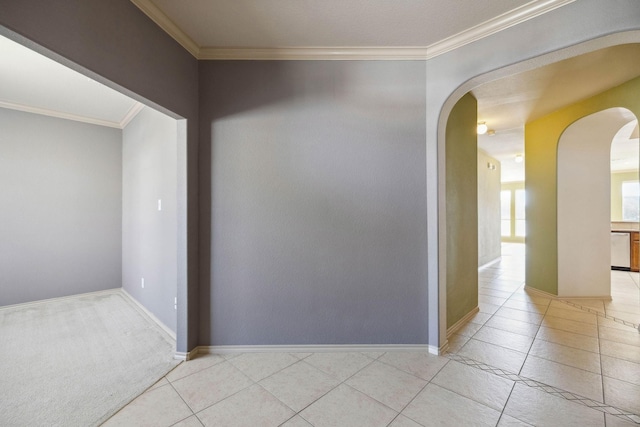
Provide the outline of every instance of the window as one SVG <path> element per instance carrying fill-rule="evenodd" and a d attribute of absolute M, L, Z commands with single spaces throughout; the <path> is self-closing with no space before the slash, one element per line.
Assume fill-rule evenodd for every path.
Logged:
<path fill-rule="evenodd" d="M 525 237 L 526 232 L 525 229 L 526 222 L 525 221 L 525 189 L 516 189 L 515 192 L 515 235 L 518 237 Z"/>
<path fill-rule="evenodd" d="M 501 236 L 506 237 L 511 236 L 511 190 L 502 190 L 501 193 Z"/>
<path fill-rule="evenodd" d="M 501 236 L 503 242 L 524 242 L 526 234 L 526 221 L 525 217 L 526 195 L 526 191 L 524 188 L 524 182 L 510 182 L 502 184 L 502 190 L 500 193 L 501 227 Z"/>
<path fill-rule="evenodd" d="M 622 217 L 623 221 L 640 221 L 640 186 L 638 181 L 626 181 L 622 183 Z"/>

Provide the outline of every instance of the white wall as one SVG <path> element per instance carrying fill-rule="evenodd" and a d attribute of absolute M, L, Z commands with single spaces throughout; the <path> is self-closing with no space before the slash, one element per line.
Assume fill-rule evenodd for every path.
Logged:
<path fill-rule="evenodd" d="M 500 198 L 501 184 L 501 165 L 499 161 L 492 157 L 482 150 L 478 149 L 477 161 L 478 181 L 478 265 L 481 266 L 494 260 L 498 259 L 501 255 L 501 202 Z M 486 166 L 489 164 L 495 165 L 495 169 L 491 170 Z"/>
<path fill-rule="evenodd" d="M 0 108 L 0 306 L 121 287 L 121 130 Z"/>
<path fill-rule="evenodd" d="M 176 206 L 177 184 L 177 121 L 152 109 L 145 107 L 128 125 L 123 131 L 122 202 L 122 287 L 172 331 L 176 332 L 176 312 L 174 305 L 177 289 L 177 210 Z M 145 279 L 145 288 L 141 287 L 141 278 Z M 157 209 L 160 198 L 162 211 Z"/>
<path fill-rule="evenodd" d="M 610 152 L 612 139 L 621 126 L 628 122 L 619 109 L 610 109 L 586 117 L 576 122 L 566 129 L 561 138 L 558 147 L 558 291 L 559 297 L 601 297 L 610 296 L 611 289 L 610 268 L 610 204 L 611 198 L 610 175 Z"/>

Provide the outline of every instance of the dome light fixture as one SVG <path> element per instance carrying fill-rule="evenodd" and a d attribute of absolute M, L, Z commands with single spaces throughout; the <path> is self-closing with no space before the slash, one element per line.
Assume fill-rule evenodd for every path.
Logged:
<path fill-rule="evenodd" d="M 517 154 L 515 157 L 515 162 L 518 163 L 522 163 L 524 159 L 523 160 L 523 155 L 521 154 Z"/>
<path fill-rule="evenodd" d="M 477 134 L 482 135 L 486 133 L 488 129 L 488 127 L 484 121 L 482 122 L 478 122 L 477 127 Z"/>

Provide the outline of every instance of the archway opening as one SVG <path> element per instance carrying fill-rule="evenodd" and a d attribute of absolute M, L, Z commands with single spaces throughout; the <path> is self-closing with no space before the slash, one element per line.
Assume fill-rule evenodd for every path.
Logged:
<path fill-rule="evenodd" d="M 501 124 L 494 109 L 485 107 L 497 107 L 509 110 L 520 119 L 519 132 L 524 142 L 526 130 L 524 124 L 571 104 L 599 93 L 598 90 L 573 98 L 559 97 L 560 104 L 553 107 L 546 102 L 557 94 L 559 86 L 566 85 L 569 81 L 575 87 L 577 82 L 582 81 L 575 76 L 576 69 L 588 69 L 587 76 L 592 75 L 595 71 L 579 64 L 586 61 L 592 64 L 597 56 L 601 56 L 600 64 L 604 66 L 609 61 L 601 60 L 614 50 L 637 49 L 638 44 L 624 45 L 611 42 L 603 49 L 604 38 L 591 44 L 587 43 L 538 58 L 534 61 L 527 61 L 497 70 L 474 78 L 462 85 L 456 92 L 470 93 L 478 98 L 478 120 L 486 121 L 490 129 Z M 440 200 L 441 204 L 439 218 L 441 235 L 448 236 L 440 241 L 440 258 L 446 261 L 440 261 L 440 290 L 446 290 L 445 295 L 449 295 L 448 289 L 451 284 L 445 267 L 450 263 L 446 260 L 451 250 L 446 246 L 452 243 L 447 234 L 450 229 L 449 222 L 458 220 L 450 216 L 447 210 L 450 189 L 446 188 Z M 527 75 L 540 84 L 540 91 L 537 96 L 524 96 L 528 89 L 520 79 L 523 75 Z M 441 118 L 440 127 L 449 121 L 450 114 L 460 97 L 454 92 L 445 106 L 450 109 Z M 445 314 L 440 313 L 440 331 L 444 332 L 443 319 L 447 319 L 446 326 L 451 326 L 451 320 L 448 311 L 452 303 L 451 299 L 447 298 Z M 606 87 L 598 88 L 601 92 L 627 81 L 635 76 L 619 75 L 619 80 Z M 534 196 L 531 200 L 528 188 L 526 192 L 528 208 L 537 203 Z M 441 150 L 445 153 L 445 159 L 441 159 L 442 170 L 447 170 L 449 163 L 446 159 L 448 150 Z M 439 141 L 447 148 L 449 142 L 439 129 Z M 463 267 L 469 270 L 477 267 L 477 260 L 469 261 Z M 552 158 L 547 156 L 548 165 L 555 170 L 556 152 Z M 494 96 L 487 96 L 477 89 L 492 88 Z M 527 222 L 525 235 L 530 236 L 531 226 Z M 519 153 L 511 153 L 512 158 L 524 154 L 521 147 Z M 558 74 L 559 68 L 565 68 L 564 77 Z M 511 130 L 515 132 L 515 127 L 506 126 L 503 131 Z M 441 345 L 446 343 L 445 339 L 440 339 Z M 555 228 L 544 232 L 556 232 Z M 526 105 L 528 109 L 517 108 Z M 527 261 L 527 273 L 530 268 Z M 500 135 L 500 130 L 493 135 Z M 483 166 L 478 162 L 478 168 Z M 554 208 L 553 212 L 554 218 L 556 213 Z M 586 84 L 583 80 L 583 89 Z"/>
<path fill-rule="evenodd" d="M 558 297 L 577 297 L 610 298 L 611 294 L 611 161 L 610 151 L 613 139 L 623 126 L 636 120 L 632 112 L 623 108 L 611 108 L 587 116 L 575 122 L 564 131 L 559 141 L 557 166 L 558 178 Z"/>

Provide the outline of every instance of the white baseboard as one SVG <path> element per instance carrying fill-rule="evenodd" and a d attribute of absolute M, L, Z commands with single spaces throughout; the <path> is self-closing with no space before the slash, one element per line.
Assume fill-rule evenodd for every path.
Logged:
<path fill-rule="evenodd" d="M 595 300 L 612 301 L 612 297 L 610 296 L 558 296 L 557 298 L 560 300 Z"/>
<path fill-rule="evenodd" d="M 196 347 L 196 348 L 188 352 L 178 352 L 176 351 L 174 355 L 174 359 L 177 360 L 187 361 L 191 360 L 197 356 L 198 352 L 198 347 Z"/>
<path fill-rule="evenodd" d="M 393 344 L 391 345 L 266 345 L 250 346 L 246 345 L 228 346 L 200 346 L 193 350 L 200 354 L 220 354 L 243 353 L 266 353 L 270 352 L 291 353 L 309 353 L 332 352 L 388 352 L 411 351 L 427 351 L 433 354 L 434 348 L 428 345 L 414 345 L 410 344 L 406 345 L 397 345 Z"/>
<path fill-rule="evenodd" d="M 483 264 L 478 267 L 479 270 L 487 267 L 500 261 L 501 261 L 501 256 L 499 256 Z"/>
<path fill-rule="evenodd" d="M 536 289 L 525 285 L 525 290 L 533 294 L 546 298 L 557 300 L 594 300 L 592 299 L 611 301 L 612 299 L 611 295 L 599 296 L 560 296 Z"/>
<path fill-rule="evenodd" d="M 151 319 L 155 323 L 166 333 L 176 342 L 176 336 L 175 332 L 170 329 L 162 322 L 152 313 L 138 301 L 132 296 L 123 288 L 119 289 L 125 297 L 133 303 Z"/>
<path fill-rule="evenodd" d="M 533 294 L 534 295 L 550 299 L 558 299 L 558 296 L 550 293 L 533 288 L 527 285 L 525 285 L 524 290 L 528 292 Z"/>
<path fill-rule="evenodd" d="M 444 344 L 439 347 L 429 345 L 429 353 L 435 355 L 441 356 L 447 352 L 449 348 L 449 344 L 448 340 L 445 340 Z"/>
<path fill-rule="evenodd" d="M 448 338 L 453 334 L 455 333 L 466 324 L 468 323 L 473 316 L 479 312 L 479 307 L 477 306 L 462 318 L 455 323 L 455 324 L 448 328 L 446 334 L 447 338 Z"/>

